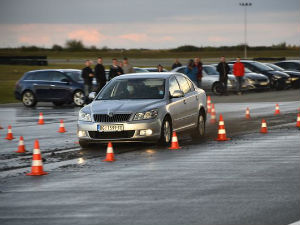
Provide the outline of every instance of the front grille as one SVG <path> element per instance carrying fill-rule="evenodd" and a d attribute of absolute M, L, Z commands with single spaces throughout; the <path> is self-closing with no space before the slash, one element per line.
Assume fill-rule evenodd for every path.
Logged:
<path fill-rule="evenodd" d="M 133 129 L 133 131 L 129 131 L 113 132 L 105 132 L 89 131 L 89 136 L 94 139 L 113 139 L 128 138 L 132 138 L 135 132 Z"/>
<path fill-rule="evenodd" d="M 130 118 L 131 114 L 115 114 L 112 116 L 110 116 L 106 114 L 94 114 L 94 121 L 97 122 L 125 122 Z"/>

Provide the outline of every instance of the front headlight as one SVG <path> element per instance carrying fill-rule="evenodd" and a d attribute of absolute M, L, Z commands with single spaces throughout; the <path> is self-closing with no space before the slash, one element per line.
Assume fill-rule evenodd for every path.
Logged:
<path fill-rule="evenodd" d="M 80 111 L 79 114 L 79 120 L 82 121 L 92 121 L 91 118 L 91 114 L 83 112 L 84 111 Z"/>
<path fill-rule="evenodd" d="M 134 120 L 143 120 L 152 119 L 156 118 L 158 114 L 158 110 L 156 109 L 152 109 L 154 110 L 150 110 L 145 112 L 140 112 L 136 113 L 133 119 Z"/>
<path fill-rule="evenodd" d="M 299 77 L 294 77 L 290 78 L 292 80 L 290 81 L 295 81 L 299 79 Z"/>

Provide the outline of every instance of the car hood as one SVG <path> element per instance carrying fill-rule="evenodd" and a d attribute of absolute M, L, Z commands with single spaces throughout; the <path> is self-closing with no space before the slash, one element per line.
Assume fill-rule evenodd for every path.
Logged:
<path fill-rule="evenodd" d="M 268 79 L 268 77 L 262 74 L 256 73 L 246 73 L 245 76 L 246 78 L 255 79 Z"/>
<path fill-rule="evenodd" d="M 130 113 L 141 112 L 153 109 L 158 108 L 164 104 L 165 104 L 165 100 L 163 99 L 155 99 L 147 100 L 143 99 L 141 100 L 96 100 L 91 103 L 90 106 L 91 113 L 96 114 L 107 114 L 111 112 L 114 113 Z"/>
<path fill-rule="evenodd" d="M 283 72 L 271 70 L 266 72 L 270 73 L 269 74 L 275 75 L 288 78 L 289 76 L 289 75 Z"/>
<path fill-rule="evenodd" d="M 282 71 L 285 73 L 289 74 L 290 76 L 294 76 L 297 77 L 295 76 L 300 77 L 300 72 L 292 71 Z"/>

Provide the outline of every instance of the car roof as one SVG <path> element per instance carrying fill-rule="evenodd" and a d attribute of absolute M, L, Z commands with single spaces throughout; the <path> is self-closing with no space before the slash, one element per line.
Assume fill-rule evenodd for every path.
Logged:
<path fill-rule="evenodd" d="M 283 62 L 293 62 L 300 63 L 300 60 L 286 60 L 282 61 L 278 62 L 278 63 Z"/>
<path fill-rule="evenodd" d="M 146 73 L 146 72 L 144 73 L 134 73 L 121 75 L 117 77 L 117 79 L 121 79 L 136 78 L 159 78 L 166 79 L 175 74 L 179 74 L 181 73 L 169 72 L 150 72 Z"/>
<path fill-rule="evenodd" d="M 78 72 L 82 70 L 76 69 L 40 69 L 42 70 L 37 70 L 27 71 L 30 72 L 48 72 L 46 71 L 51 72 L 55 71 L 62 72 L 74 71 Z"/>

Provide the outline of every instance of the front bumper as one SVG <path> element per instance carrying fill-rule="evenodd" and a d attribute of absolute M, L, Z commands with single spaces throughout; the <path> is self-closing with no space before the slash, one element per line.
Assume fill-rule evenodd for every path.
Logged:
<path fill-rule="evenodd" d="M 156 142 L 160 138 L 161 130 L 161 121 L 158 119 L 154 119 L 152 120 L 132 121 L 128 122 L 114 123 L 87 122 L 83 121 L 78 121 L 77 128 L 77 135 L 79 140 L 83 140 L 92 143 L 118 142 Z M 123 125 L 125 130 L 121 131 L 101 132 L 97 131 L 97 125 Z"/>

